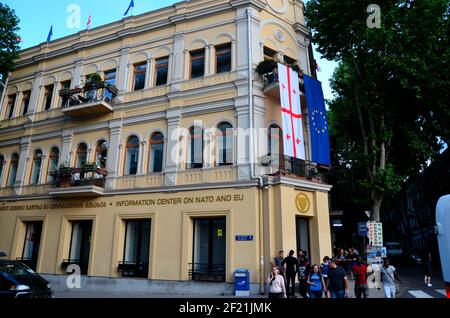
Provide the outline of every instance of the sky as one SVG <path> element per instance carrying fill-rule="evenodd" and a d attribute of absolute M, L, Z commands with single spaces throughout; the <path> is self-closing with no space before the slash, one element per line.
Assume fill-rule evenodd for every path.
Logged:
<path fill-rule="evenodd" d="M 23 41 L 21 45 L 22 50 L 39 44 L 46 41 L 51 26 L 53 25 L 53 40 L 84 30 L 89 16 L 92 15 L 91 28 L 93 28 L 122 19 L 125 12 L 130 4 L 130 0 L 33 0 L 3 0 L 2 2 L 14 9 L 20 20 L 20 35 Z M 336 66 L 336 62 L 331 62 L 320 58 L 320 54 L 315 51 L 315 57 L 320 67 L 321 71 L 317 74 L 319 79 L 323 85 L 324 95 L 326 99 L 332 99 L 332 93 L 329 84 L 330 79 Z M 181 0 L 134 0 L 135 6 L 133 10 L 133 15 L 136 15 L 171 5 Z M 69 27 L 67 21 L 72 13 L 67 11 L 71 5 L 76 5 L 80 10 L 81 22 L 79 28 L 75 25 Z"/>

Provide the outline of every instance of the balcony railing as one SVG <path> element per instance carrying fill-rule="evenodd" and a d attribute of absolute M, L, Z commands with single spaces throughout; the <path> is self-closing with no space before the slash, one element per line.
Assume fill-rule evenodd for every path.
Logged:
<path fill-rule="evenodd" d="M 82 88 L 66 89 L 61 90 L 59 94 L 62 100 L 62 109 L 64 113 L 73 117 L 78 117 L 90 115 L 103 115 L 112 112 L 112 105 L 115 104 L 118 91 L 116 87 L 105 82 L 97 82 L 92 84 L 86 85 Z"/>
<path fill-rule="evenodd" d="M 225 264 L 221 264 L 199 263 L 190 263 L 189 266 L 189 274 L 194 281 L 199 281 L 220 282 L 225 282 Z"/>
<path fill-rule="evenodd" d="M 75 196 L 82 197 L 89 197 L 102 196 L 105 188 L 105 179 L 108 174 L 107 170 L 93 166 L 86 166 L 82 168 L 75 168 L 63 167 L 49 174 L 53 177 L 53 188 L 49 191 L 49 195 L 61 197 Z"/>
<path fill-rule="evenodd" d="M 137 263 L 133 262 L 119 262 L 118 269 L 118 271 L 122 273 L 122 277 L 148 278 L 149 266 L 148 261 L 147 263 L 141 262 Z"/>
<path fill-rule="evenodd" d="M 272 175 L 283 176 L 288 176 L 293 177 L 302 178 L 313 181 L 322 183 L 327 184 L 328 180 L 328 172 L 329 168 L 324 166 L 319 165 L 316 163 L 286 156 L 272 156 L 272 160 L 271 165 L 273 171 Z"/>

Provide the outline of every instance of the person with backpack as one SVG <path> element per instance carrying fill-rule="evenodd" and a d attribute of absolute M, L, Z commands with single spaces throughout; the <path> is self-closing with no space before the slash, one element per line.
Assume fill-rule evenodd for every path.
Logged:
<path fill-rule="evenodd" d="M 300 250 L 298 254 L 298 273 L 299 287 L 299 291 L 300 295 L 304 298 L 309 298 L 308 293 L 308 285 L 307 281 L 308 277 L 308 273 L 310 272 L 310 266 L 309 259 L 307 255 L 307 252 L 303 250 Z"/>
<path fill-rule="evenodd" d="M 279 269 L 276 265 L 272 268 L 272 272 L 266 281 L 269 286 L 269 298 L 273 299 L 276 298 L 286 298 L 286 288 L 284 278 L 280 273 Z"/>
<path fill-rule="evenodd" d="M 330 258 L 327 256 L 326 255 L 323 259 L 323 262 L 320 267 L 320 270 L 325 283 L 327 283 L 328 277 L 329 268 L 329 264 Z"/>
<path fill-rule="evenodd" d="M 309 285 L 308 290 L 309 298 L 315 299 L 322 298 L 323 294 L 323 292 L 327 293 L 323 276 L 320 272 L 319 269 L 318 265 L 313 265 L 307 279 L 307 284 Z"/>

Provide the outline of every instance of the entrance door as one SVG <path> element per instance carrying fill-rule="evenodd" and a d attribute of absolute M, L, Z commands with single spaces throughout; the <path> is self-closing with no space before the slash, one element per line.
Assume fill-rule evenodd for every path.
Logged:
<path fill-rule="evenodd" d="M 226 247 L 226 218 L 210 218 L 194 219 L 194 245 L 192 271 L 192 280 L 207 281 L 224 282 L 225 281 Z"/>
<path fill-rule="evenodd" d="M 69 256 L 68 264 L 76 264 L 80 266 L 81 274 L 86 275 L 88 271 L 89 260 L 90 252 L 90 248 L 92 233 L 92 221 L 90 220 L 88 221 L 76 221 L 72 222 L 72 233 L 70 249 Z"/>
<path fill-rule="evenodd" d="M 42 229 L 43 221 L 37 221 L 35 222 L 26 222 L 26 230 L 24 244 L 21 261 L 26 265 L 35 270 L 36 270 L 39 253 L 40 244 Z"/>
<path fill-rule="evenodd" d="M 297 251 L 303 250 L 307 252 L 309 257 L 310 257 L 310 252 L 309 231 L 309 219 L 305 218 L 297 217 L 296 220 L 296 233 L 297 247 Z"/>

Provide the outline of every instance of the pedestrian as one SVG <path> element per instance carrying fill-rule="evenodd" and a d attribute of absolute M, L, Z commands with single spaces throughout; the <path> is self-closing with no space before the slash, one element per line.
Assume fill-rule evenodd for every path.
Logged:
<path fill-rule="evenodd" d="M 383 259 L 383 266 L 381 266 L 380 271 L 381 275 L 381 279 L 383 283 L 383 287 L 385 295 L 385 298 L 395 298 L 396 296 L 397 289 L 395 281 L 396 278 L 400 283 L 401 281 L 398 275 L 394 266 L 390 265 L 390 262 L 388 258 Z"/>
<path fill-rule="evenodd" d="M 320 270 L 325 283 L 326 283 L 328 279 L 329 265 L 330 258 L 327 256 L 326 255 L 323 259 L 323 262 L 320 267 Z"/>
<path fill-rule="evenodd" d="M 298 271 L 299 291 L 300 295 L 304 298 L 308 298 L 308 285 L 307 281 L 308 277 L 308 273 L 310 272 L 310 266 L 309 259 L 307 255 L 307 251 L 301 250 L 298 254 Z"/>
<path fill-rule="evenodd" d="M 352 246 L 350 249 L 349 247 L 349 252 L 347 256 L 347 260 L 348 264 L 346 269 L 347 273 L 350 273 L 351 277 L 350 279 L 354 279 L 352 270 L 353 266 L 356 262 L 358 258 L 358 255 L 354 252 L 354 248 Z"/>
<path fill-rule="evenodd" d="M 284 278 L 280 273 L 278 266 L 274 266 L 271 273 L 266 281 L 269 286 L 269 298 L 286 298 L 286 288 Z"/>
<path fill-rule="evenodd" d="M 336 264 L 339 266 L 343 267 L 344 271 L 346 268 L 346 259 L 347 261 L 345 250 L 342 248 L 340 248 L 336 257 Z"/>
<path fill-rule="evenodd" d="M 330 262 L 330 266 L 328 276 L 328 280 L 326 286 L 326 290 L 330 292 L 331 298 L 345 298 L 349 295 L 348 291 L 349 289 L 347 275 L 344 269 L 336 264 L 337 263 L 336 259 L 332 258 Z"/>
<path fill-rule="evenodd" d="M 358 257 L 352 268 L 352 271 L 355 278 L 355 285 L 354 290 L 356 298 L 368 298 L 369 294 L 369 291 L 367 283 L 367 265 L 362 262 L 362 258 Z"/>
<path fill-rule="evenodd" d="M 308 289 L 309 298 L 315 299 L 322 298 L 323 294 L 323 292 L 327 293 L 326 288 L 325 282 L 324 281 L 323 276 L 320 272 L 319 268 L 317 265 L 313 265 L 307 279 Z"/>
<path fill-rule="evenodd" d="M 424 280 L 425 284 L 429 287 L 432 287 L 431 280 L 432 272 L 431 259 L 431 255 L 429 251 L 425 249 L 422 252 L 421 260 L 424 273 Z"/>
<path fill-rule="evenodd" d="M 278 256 L 274 257 L 272 262 L 271 263 L 273 267 L 277 266 L 279 270 L 279 274 L 282 275 L 286 283 L 285 267 L 286 266 L 282 265 L 284 258 L 284 251 L 280 250 L 278 254 Z"/>
<path fill-rule="evenodd" d="M 291 250 L 290 249 L 289 256 L 284 259 L 282 263 L 282 267 L 286 265 L 286 286 L 287 296 L 291 298 L 295 298 L 295 279 L 297 271 L 298 263 L 298 259 L 293 256 L 295 252 Z"/>

